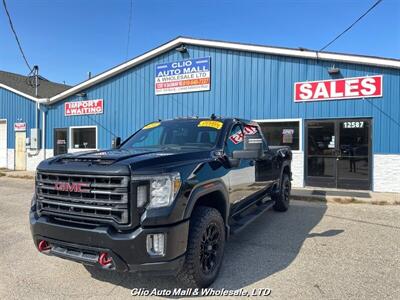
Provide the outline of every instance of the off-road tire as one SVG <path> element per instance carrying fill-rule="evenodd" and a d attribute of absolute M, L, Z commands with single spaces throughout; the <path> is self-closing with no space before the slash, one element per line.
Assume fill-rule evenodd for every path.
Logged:
<path fill-rule="evenodd" d="M 274 210 L 279 212 L 283 212 L 287 211 L 289 207 L 290 199 L 291 184 L 290 179 L 288 174 L 284 173 L 282 176 L 282 181 L 280 187 L 279 193 L 271 197 L 275 201 L 275 203 L 273 207 Z"/>
<path fill-rule="evenodd" d="M 195 210 L 192 215 L 190 222 L 189 236 L 186 255 L 184 264 L 177 276 L 179 282 L 186 287 L 203 288 L 207 287 L 212 284 L 217 277 L 222 263 L 225 241 L 225 229 L 224 222 L 220 213 L 215 208 L 199 206 Z M 207 254 L 203 254 L 207 251 L 205 245 L 207 245 L 208 252 L 217 253 L 211 259 L 215 256 L 215 262 L 212 269 L 211 267 L 208 274 L 204 269 L 204 265 L 208 266 L 208 263 L 203 264 L 204 261 L 209 262 Z M 218 238 L 217 238 L 214 246 L 214 241 L 207 238 L 209 232 L 216 232 L 214 230 L 218 230 Z M 211 251 L 209 245 L 213 248 Z"/>

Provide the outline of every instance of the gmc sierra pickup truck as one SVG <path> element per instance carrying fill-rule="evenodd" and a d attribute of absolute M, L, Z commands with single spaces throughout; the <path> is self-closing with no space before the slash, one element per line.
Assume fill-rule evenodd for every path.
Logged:
<path fill-rule="evenodd" d="M 148 124 L 121 143 L 121 139 L 115 139 L 113 149 L 62 155 L 42 161 L 37 168 L 35 191 L 30 208 L 30 226 L 34 243 L 40 252 L 108 270 L 138 272 L 154 271 L 158 274 L 174 274 L 186 287 L 207 287 L 215 280 L 220 269 L 226 240 L 268 209 L 272 208 L 280 212 L 288 210 L 291 185 L 291 150 L 286 147 L 272 147 L 268 145 L 257 123 L 236 118 L 218 118 L 213 115 L 209 118 L 189 118 L 159 121 Z"/>

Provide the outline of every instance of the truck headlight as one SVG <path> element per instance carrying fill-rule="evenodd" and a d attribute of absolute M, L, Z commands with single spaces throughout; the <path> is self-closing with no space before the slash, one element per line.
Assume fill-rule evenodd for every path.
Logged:
<path fill-rule="evenodd" d="M 149 182 L 149 190 L 147 193 L 147 188 L 139 185 L 137 189 L 137 203 L 138 207 L 143 207 L 147 203 L 148 203 L 147 208 L 156 208 L 169 206 L 173 201 L 181 185 L 180 173 L 169 173 L 171 174 L 166 174 L 150 176 L 133 176 L 132 179 L 134 181 L 143 181 L 145 180 Z M 148 196 L 150 199 L 147 201 Z"/>

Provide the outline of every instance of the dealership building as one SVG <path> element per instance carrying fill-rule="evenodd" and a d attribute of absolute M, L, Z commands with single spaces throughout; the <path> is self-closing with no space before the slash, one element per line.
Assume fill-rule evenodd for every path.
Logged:
<path fill-rule="evenodd" d="M 400 87 L 400 60 L 366 56 L 284 48 L 179 37 L 167 43 L 72 87 L 56 84 L 43 80 L 37 97 L 20 85 L 0 78 L 0 168 L 33 170 L 42 159 L 68 152 L 109 148 L 116 135 L 125 138 L 151 121 L 191 116 L 230 116 L 258 121 L 270 145 L 289 145 L 293 152 L 293 186 L 299 187 L 310 186 L 383 192 L 400 192 Z"/>

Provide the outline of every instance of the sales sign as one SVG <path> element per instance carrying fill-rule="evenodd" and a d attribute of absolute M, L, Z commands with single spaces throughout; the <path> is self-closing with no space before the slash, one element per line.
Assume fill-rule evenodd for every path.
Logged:
<path fill-rule="evenodd" d="M 98 99 L 94 100 L 77 101 L 73 102 L 66 102 L 64 105 L 64 110 L 65 116 L 85 115 L 98 114 L 102 114 L 103 112 L 103 99 Z"/>
<path fill-rule="evenodd" d="M 179 93 L 210 90 L 210 60 L 209 56 L 204 58 L 190 59 L 186 60 L 156 65 L 155 90 L 156 95 L 170 94 Z"/>
<path fill-rule="evenodd" d="M 332 80 L 301 82 L 296 82 L 294 86 L 294 102 L 299 102 L 318 101 L 329 100 L 352 99 L 361 98 L 382 97 L 382 84 L 383 78 L 381 74 L 376 76 L 371 76 L 347 78 Z"/>

